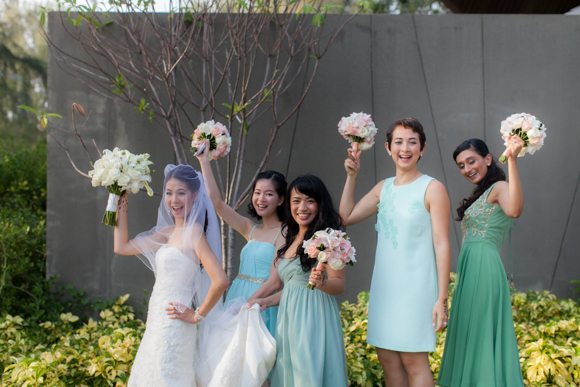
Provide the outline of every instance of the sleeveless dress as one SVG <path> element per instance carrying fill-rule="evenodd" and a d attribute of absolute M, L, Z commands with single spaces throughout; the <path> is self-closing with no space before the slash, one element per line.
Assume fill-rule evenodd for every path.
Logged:
<path fill-rule="evenodd" d="M 266 328 L 260 316 L 258 308 L 249 309 L 244 305 L 238 304 L 226 310 L 220 302 L 213 308 L 203 321 L 196 325 L 168 318 L 165 308 L 172 302 L 178 302 L 189 306 L 194 298 L 196 281 L 205 281 L 199 266 L 174 246 L 164 245 L 155 253 L 155 282 L 149 302 L 146 325 L 146 329 L 132 367 L 128 385 L 136 387 L 193 387 L 197 386 L 210 387 L 230 387 L 237 386 L 260 387 L 266 378 L 275 361 L 275 341 Z"/>
<path fill-rule="evenodd" d="M 513 322 L 509 286 L 500 256 L 500 249 L 513 221 L 505 215 L 498 204 L 490 204 L 487 200 L 493 186 L 485 191 L 466 211 L 462 223 L 463 241 L 458 260 L 458 280 L 453 296 L 445 346 L 438 383 L 442 386 L 512 387 L 523 386 L 517 343 Z"/>
<path fill-rule="evenodd" d="M 279 235 L 279 231 L 271 243 L 260 241 L 252 240 L 255 224 L 250 231 L 250 238 L 241 251 L 239 273 L 232 283 L 226 297 L 226 303 L 231 302 L 237 298 L 242 298 L 246 300 L 268 279 L 272 263 L 276 253 L 275 242 Z M 262 312 L 262 317 L 270 333 L 274 336 L 276 329 L 276 319 L 278 311 L 278 307 L 270 307 Z"/>
<path fill-rule="evenodd" d="M 334 297 L 317 289 L 312 290 L 307 288 L 310 272 L 303 272 L 299 258 L 288 259 L 280 258 L 277 269 L 284 285 L 279 306 L 277 332 L 276 338 L 277 352 L 276 362 L 270 378 L 272 387 L 342 387 L 347 385 L 347 376 L 343 337 L 342 332 L 338 305 Z"/>
<path fill-rule="evenodd" d="M 146 325 L 146 329 L 132 367 L 128 385 L 137 387 L 150 386 L 195 386 L 194 366 L 196 350 L 195 346 L 197 330 L 197 326 L 178 320 L 169 319 L 165 310 L 170 302 L 179 302 L 185 305 L 190 305 L 194 295 L 194 282 L 200 278 L 200 269 L 176 247 L 164 245 L 157 252 L 155 256 L 156 264 L 156 279 L 149 302 Z"/>
<path fill-rule="evenodd" d="M 394 185 L 394 177 L 386 179 L 381 191 L 376 225 L 377 237 L 377 246 L 369 299 L 367 340 L 369 344 L 379 348 L 403 352 L 427 352 L 434 351 L 436 338 L 432 322 L 432 311 L 438 295 L 437 272 L 432 236 L 431 217 L 424 204 L 425 192 L 433 178 L 422 174 L 419 178 L 405 185 Z"/>

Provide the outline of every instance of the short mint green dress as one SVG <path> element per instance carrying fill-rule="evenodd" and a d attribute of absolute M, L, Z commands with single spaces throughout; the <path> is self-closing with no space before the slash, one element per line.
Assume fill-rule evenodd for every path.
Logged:
<path fill-rule="evenodd" d="M 273 261 L 276 255 L 276 248 L 274 244 L 279 235 L 277 234 L 272 243 L 253 240 L 253 233 L 256 226 L 253 226 L 250 232 L 249 239 L 241 251 L 239 273 L 232 283 L 227 293 L 226 299 L 226 303 L 238 298 L 247 299 L 268 279 Z M 261 313 L 265 324 L 272 335 L 275 336 L 278 307 L 269 307 Z"/>
<path fill-rule="evenodd" d="M 347 377 L 345 353 L 338 304 L 334 297 L 317 289 L 312 290 L 307 288 L 310 272 L 303 272 L 299 259 L 288 259 L 280 258 L 277 264 L 278 273 L 284 284 L 279 306 L 276 345 L 277 356 L 275 365 L 271 374 L 271 387 L 342 387 L 347 386 Z"/>
<path fill-rule="evenodd" d="M 485 191 L 466 211 L 462 221 L 463 241 L 458 260 L 458 281 L 453 295 L 445 347 L 438 382 L 438 386 L 469 387 L 516 387 L 523 386 L 518 350 L 513 321 L 510 294 L 507 278 L 500 256 L 500 250 L 504 240 L 512 224 L 512 219 L 506 216 L 498 204 L 490 204 L 487 200 L 493 186 Z"/>
<path fill-rule="evenodd" d="M 432 322 L 432 312 L 438 295 L 437 272 L 431 225 L 431 217 L 425 206 L 425 194 L 432 177 L 422 175 L 410 183 L 402 185 L 394 185 L 394 178 L 386 179 L 381 191 L 376 225 L 377 235 L 377 246 L 369 299 L 367 340 L 369 344 L 382 349 L 404 352 L 427 352 L 434 351 L 436 338 Z"/>

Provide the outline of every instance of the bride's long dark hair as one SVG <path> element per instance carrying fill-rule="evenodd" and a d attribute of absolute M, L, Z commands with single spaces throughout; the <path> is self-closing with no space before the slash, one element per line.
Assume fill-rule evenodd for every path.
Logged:
<path fill-rule="evenodd" d="M 479 182 L 469 197 L 461 200 L 460 205 L 457 209 L 457 216 L 456 220 L 460 221 L 463 219 L 466 209 L 472 204 L 493 184 L 498 181 L 506 181 L 506 176 L 504 172 L 497 164 L 494 158 L 492 158 L 491 164 L 488 168 L 487 172 L 483 179 Z M 462 152 L 469 149 L 473 150 L 482 157 L 486 157 L 490 153 L 486 143 L 482 140 L 477 138 L 473 138 L 464 141 L 457 147 L 453 153 L 453 158 L 455 162 L 457 157 Z"/>
<path fill-rule="evenodd" d="M 304 175 L 294 179 L 288 188 L 287 199 L 285 205 L 289 214 L 290 210 L 291 195 L 293 190 L 305 195 L 315 200 L 318 205 L 318 212 L 316 216 L 310 224 L 303 240 L 308 240 L 317 230 L 323 230 L 327 228 L 340 229 L 342 225 L 341 219 L 333 204 L 330 194 L 321 179 L 313 175 Z M 299 231 L 299 226 L 291 214 L 283 226 L 283 234 L 285 237 L 285 244 L 278 251 L 278 256 L 276 260 L 282 257 L 297 236 Z M 308 257 L 301 245 L 297 250 L 302 269 L 306 272 L 310 271 L 317 261 Z"/>

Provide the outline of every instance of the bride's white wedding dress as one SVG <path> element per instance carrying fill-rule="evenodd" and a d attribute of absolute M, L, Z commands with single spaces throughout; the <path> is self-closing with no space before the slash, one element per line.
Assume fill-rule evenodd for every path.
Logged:
<path fill-rule="evenodd" d="M 171 301 L 189 305 L 194 297 L 195 284 L 208 279 L 202 273 L 199 265 L 195 264 L 176 247 L 165 245 L 158 250 L 155 256 L 156 265 L 156 281 L 150 298 L 145 332 L 131 370 L 128 386 L 169 386 L 173 387 L 210 386 L 260 386 L 266 378 L 275 360 L 275 343 L 261 319 L 258 310 L 246 308 L 239 303 L 226 310 L 220 303 L 200 324 L 196 325 L 169 318 L 165 310 Z"/>

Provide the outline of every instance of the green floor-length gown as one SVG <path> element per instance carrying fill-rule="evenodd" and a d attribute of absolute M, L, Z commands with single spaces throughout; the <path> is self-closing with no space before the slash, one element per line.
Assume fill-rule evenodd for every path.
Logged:
<path fill-rule="evenodd" d="M 278 263 L 277 268 L 284 285 L 279 306 L 276 340 L 276 350 L 277 354 L 275 366 L 271 374 L 271 387 L 347 387 L 347 376 L 344 344 L 338 306 L 335 297 L 319 290 L 307 288 L 310 272 L 304 272 L 298 258 L 292 259 L 281 259 Z"/>
<path fill-rule="evenodd" d="M 455 387 L 514 387 L 523 386 L 518 349 L 513 322 L 509 286 L 500 256 L 500 249 L 512 223 L 512 219 L 506 216 L 498 204 L 490 204 L 487 200 L 493 186 L 485 191 L 466 211 L 462 222 L 463 242 L 459 257 L 458 280 L 452 301 L 450 318 L 441 368 L 438 381 L 438 386 Z"/>

